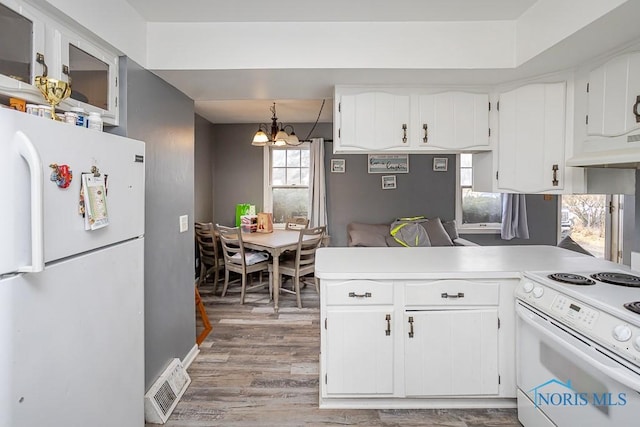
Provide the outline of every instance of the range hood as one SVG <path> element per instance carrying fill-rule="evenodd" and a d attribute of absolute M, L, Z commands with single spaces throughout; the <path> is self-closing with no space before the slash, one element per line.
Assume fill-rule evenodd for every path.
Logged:
<path fill-rule="evenodd" d="M 575 167 L 601 168 L 640 169 L 640 147 L 635 147 L 631 148 L 626 148 L 602 151 L 590 152 L 581 153 L 567 160 L 565 165 Z"/>

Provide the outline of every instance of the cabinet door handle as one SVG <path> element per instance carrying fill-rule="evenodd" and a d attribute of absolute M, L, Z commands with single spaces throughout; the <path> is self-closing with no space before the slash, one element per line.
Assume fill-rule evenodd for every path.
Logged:
<path fill-rule="evenodd" d="M 445 292 L 441 294 L 441 298 L 446 298 L 444 299 L 451 298 L 464 298 L 464 293 L 460 292 L 459 292 L 456 294 L 449 294 Z"/>
<path fill-rule="evenodd" d="M 636 122 L 636 123 L 640 123 L 640 95 L 638 95 L 635 103 L 633 106 L 633 112 L 635 116 Z"/>
<path fill-rule="evenodd" d="M 428 143 L 428 124 L 424 123 L 426 124 L 423 124 L 424 135 L 423 140 L 424 143 Z"/>
<path fill-rule="evenodd" d="M 389 336 L 391 333 L 391 315 L 389 314 L 387 314 L 385 318 L 385 319 L 387 322 L 387 328 L 385 331 L 386 336 Z"/>
<path fill-rule="evenodd" d="M 410 339 L 414 337 L 414 329 L 413 325 L 414 321 L 413 316 L 409 316 L 408 321 L 410 326 L 410 330 L 408 334 Z"/>
<path fill-rule="evenodd" d="M 407 126 L 408 125 L 404 124 L 402 126 L 403 131 L 403 135 L 402 142 L 405 143 L 407 142 Z"/>
<path fill-rule="evenodd" d="M 43 70 L 42 77 L 47 77 L 48 75 L 48 68 L 45 62 L 45 58 L 43 54 L 39 53 L 36 53 L 36 62 L 42 65 L 43 66 Z"/>
<path fill-rule="evenodd" d="M 348 296 L 354 298 L 368 298 L 372 297 L 372 294 L 368 292 L 367 292 L 363 294 L 357 294 L 354 292 L 349 292 Z"/>
<path fill-rule="evenodd" d="M 559 168 L 557 164 L 554 164 L 552 167 L 552 173 L 553 171 L 552 180 L 552 185 L 554 186 L 558 186 L 559 183 L 557 175 L 559 170 Z"/>

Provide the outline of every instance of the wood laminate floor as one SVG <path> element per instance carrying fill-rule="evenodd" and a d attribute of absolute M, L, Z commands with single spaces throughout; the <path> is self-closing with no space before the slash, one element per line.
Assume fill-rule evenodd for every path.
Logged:
<path fill-rule="evenodd" d="M 249 293 L 244 305 L 239 304 L 239 292 L 230 293 L 224 298 L 213 294 L 212 286 L 208 284 L 199 288 L 213 329 L 200 348 L 200 352 L 188 370 L 192 383 L 165 425 L 171 427 L 232 426 L 439 426 L 462 427 L 491 426 L 520 426 L 515 409 L 423 410 L 353 410 L 319 409 L 319 366 L 318 361 L 320 344 L 319 299 L 312 285 L 303 289 L 303 309 L 297 309 L 294 295 L 281 294 L 279 315 L 274 313 L 266 290 Z"/>

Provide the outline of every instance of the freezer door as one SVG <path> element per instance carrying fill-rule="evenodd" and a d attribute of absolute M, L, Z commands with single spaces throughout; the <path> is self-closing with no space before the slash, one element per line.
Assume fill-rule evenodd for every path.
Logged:
<path fill-rule="evenodd" d="M 44 238 L 44 262 L 49 262 L 144 235 L 144 142 L 37 117 L 11 110 L 0 109 L 0 205 L 4 208 L 0 225 L 0 274 L 14 271 L 22 265 L 29 265 L 34 257 L 33 250 L 38 241 L 38 227 L 34 227 L 32 220 L 42 214 L 40 225 Z M 109 217 L 109 226 L 91 232 L 85 230 L 83 217 L 79 214 L 81 179 L 82 173 L 90 173 L 93 167 L 107 179 L 107 209 Z M 50 179 L 53 170 L 50 165 L 67 165 L 74 175 L 68 188 L 62 188 Z M 38 165 L 41 169 L 40 178 L 29 168 Z M 43 203 L 41 213 L 38 207 L 39 200 Z M 39 187 L 42 195 L 34 194 Z M 26 149 L 31 144 L 36 151 Z M 41 186 L 36 185 L 37 179 L 41 179 Z"/>
<path fill-rule="evenodd" d="M 46 266 L 43 272 L 18 275 L 0 280 L 0 426 L 24 427 L 41 426 L 69 426 L 138 427 L 144 425 L 144 344 L 143 239 L 141 238 Z"/>

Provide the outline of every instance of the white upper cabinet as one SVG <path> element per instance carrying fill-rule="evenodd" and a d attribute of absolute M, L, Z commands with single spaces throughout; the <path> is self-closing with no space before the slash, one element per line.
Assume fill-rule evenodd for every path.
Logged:
<path fill-rule="evenodd" d="M 58 111 L 67 111 L 74 107 L 81 107 L 87 112 L 99 112 L 106 124 L 118 125 L 118 54 L 102 44 L 96 39 L 79 35 L 82 30 L 75 28 L 70 24 L 26 4 L 13 0 L 4 0 L 0 6 L 0 40 L 11 40 L 11 43 L 0 43 L 0 95 L 15 97 L 37 104 L 48 104 L 34 83 L 36 76 L 46 76 L 53 79 L 67 81 L 71 78 L 72 95 L 58 105 Z"/>
<path fill-rule="evenodd" d="M 500 94 L 499 109 L 499 132 L 497 186 L 497 191 L 529 193 L 561 193 L 565 186 L 564 173 L 566 122 L 566 82 L 559 83 L 545 83 L 525 85 L 514 90 Z"/>
<path fill-rule="evenodd" d="M 595 69 L 589 74 L 588 93 L 588 111 L 587 134 L 591 136 L 598 136 L 613 137 L 623 135 L 640 128 L 640 53 L 636 52 L 616 57 L 603 65 Z"/>
<path fill-rule="evenodd" d="M 454 153 L 462 151 L 478 151 L 489 150 L 489 107 L 488 94 L 451 91 L 435 93 L 430 88 L 384 88 L 336 86 L 334 116 L 334 153 L 410 152 L 415 153 Z"/>
<path fill-rule="evenodd" d="M 403 150 L 409 146 L 408 136 L 410 97 L 406 95 L 397 95 L 392 93 L 380 91 L 375 91 L 355 94 L 341 95 L 337 110 L 340 117 L 340 125 L 337 139 L 339 148 L 343 151 L 354 151 L 358 152 Z"/>
<path fill-rule="evenodd" d="M 418 118 L 414 121 L 419 125 L 413 127 L 412 137 L 420 148 L 429 148 L 447 150 L 487 149 L 489 144 L 489 99 L 488 94 L 484 93 L 479 94 L 462 92 L 444 92 L 439 94 L 417 95 L 414 111 Z"/>

